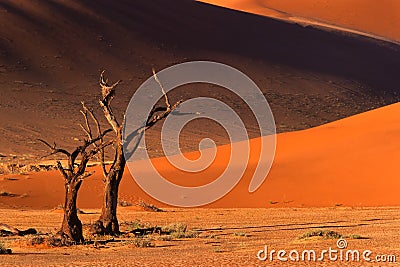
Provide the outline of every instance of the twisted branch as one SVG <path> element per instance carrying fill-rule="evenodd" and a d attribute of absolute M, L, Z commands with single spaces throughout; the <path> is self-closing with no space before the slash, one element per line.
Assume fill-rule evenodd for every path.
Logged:
<path fill-rule="evenodd" d="M 165 118 L 173 111 L 182 103 L 182 99 L 178 101 L 172 105 L 171 104 L 169 100 L 168 96 L 162 84 L 158 78 L 154 69 L 152 69 L 154 79 L 159 85 L 163 94 L 165 101 L 166 107 L 158 107 L 154 105 L 150 113 L 146 122 L 145 129 L 148 129 L 155 125 L 156 123 L 164 118 Z M 162 111 L 163 112 L 155 116 L 155 113 L 160 112 Z"/>

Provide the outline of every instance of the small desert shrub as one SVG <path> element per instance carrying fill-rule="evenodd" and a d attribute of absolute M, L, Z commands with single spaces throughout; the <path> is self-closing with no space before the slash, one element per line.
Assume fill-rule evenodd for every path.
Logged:
<path fill-rule="evenodd" d="M 126 222 L 120 225 L 126 225 L 125 228 L 126 229 L 128 233 L 126 234 L 130 235 L 132 234 L 137 237 L 151 235 L 156 233 L 161 234 L 161 227 L 153 226 L 149 223 L 141 223 L 141 222 L 137 220 L 130 222 Z"/>
<path fill-rule="evenodd" d="M 7 249 L 4 244 L 0 242 L 0 254 L 10 254 L 12 253 L 11 249 Z"/>
<path fill-rule="evenodd" d="M 58 247 L 69 246 L 76 245 L 76 242 L 74 242 L 64 238 L 54 237 L 49 237 L 47 240 L 47 245 L 53 247 Z"/>
<path fill-rule="evenodd" d="M 167 236 L 161 236 L 157 239 L 159 240 L 166 241 L 172 241 L 173 239 L 174 238 L 169 235 L 165 235 Z"/>
<path fill-rule="evenodd" d="M 219 239 L 219 236 L 215 234 L 211 234 L 209 235 L 204 236 L 207 238 L 215 239 Z"/>
<path fill-rule="evenodd" d="M 162 234 L 163 233 L 165 233 L 171 236 L 171 238 L 193 238 L 198 237 L 199 233 L 195 231 L 188 231 L 187 229 L 187 225 L 182 223 L 174 223 L 161 227 Z"/>
<path fill-rule="evenodd" d="M 142 201 L 140 201 L 137 205 L 141 207 L 146 211 L 161 212 L 163 212 L 163 210 L 157 207 L 152 204 L 149 204 Z"/>
<path fill-rule="evenodd" d="M 342 235 L 341 234 L 334 231 L 328 230 L 312 230 L 314 231 L 307 232 L 300 236 L 299 235 L 299 239 L 304 239 L 312 237 L 322 237 L 326 239 L 337 239 L 342 237 Z"/>
<path fill-rule="evenodd" d="M 151 241 L 149 238 L 138 237 L 133 240 L 133 244 L 137 247 L 145 248 L 148 247 L 155 247 L 155 246 Z"/>
<path fill-rule="evenodd" d="M 165 232 L 173 233 L 174 232 L 186 232 L 187 228 L 187 225 L 183 223 L 172 223 L 167 225 L 166 225 L 162 227 L 162 231 Z"/>
<path fill-rule="evenodd" d="M 8 197 L 12 197 L 17 196 L 15 194 L 5 191 L 0 191 L 0 196 Z"/>
<path fill-rule="evenodd" d="M 132 206 L 132 203 L 131 203 L 127 201 L 122 200 L 122 201 L 119 202 L 119 205 L 122 207 L 127 207 Z"/>
<path fill-rule="evenodd" d="M 63 204 L 59 204 L 53 209 L 56 210 L 63 210 L 64 209 L 64 205 Z"/>
<path fill-rule="evenodd" d="M 14 181 L 18 180 L 18 178 L 12 177 L 4 177 L 3 180 Z"/>
<path fill-rule="evenodd" d="M 28 239 L 27 244 L 30 245 L 36 245 L 43 244 L 45 242 L 45 238 L 40 236 L 36 236 L 30 239 Z"/>
<path fill-rule="evenodd" d="M 5 253 L 6 249 L 3 243 L 0 243 L 0 253 L 3 254 Z"/>
<path fill-rule="evenodd" d="M 142 223 L 138 220 L 133 221 L 124 223 L 126 226 L 127 231 L 130 232 L 137 229 L 141 229 L 149 227 L 147 224 L 143 223 Z"/>
<path fill-rule="evenodd" d="M 345 236 L 345 238 L 356 239 L 368 239 L 368 237 L 364 237 L 356 234 L 352 234 L 352 235 Z"/>
<path fill-rule="evenodd" d="M 236 236 L 247 237 L 247 234 L 243 232 L 235 232 L 234 235 Z"/>

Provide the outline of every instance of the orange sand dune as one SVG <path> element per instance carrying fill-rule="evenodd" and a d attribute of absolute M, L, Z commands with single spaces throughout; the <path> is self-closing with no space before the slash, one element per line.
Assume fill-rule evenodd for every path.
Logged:
<path fill-rule="evenodd" d="M 398 42 L 400 41 L 400 11 L 400 2 L 396 0 L 385 0 L 381 1 L 375 0 L 303 0 L 299 1 L 287 0 L 235 0 L 231 1 L 221 0 L 201 0 L 203 2 L 247 12 L 297 22 L 307 22 L 308 19 L 310 24 L 317 23 L 325 23 L 333 26 L 337 26 L 383 37 Z"/>
<path fill-rule="evenodd" d="M 4 162 L 19 163 L 23 160 L 31 162 L 47 153 L 47 149 L 36 139 L 55 140 L 60 147 L 71 149 L 83 133 L 78 125 L 83 120 L 79 111 L 81 100 L 97 109 L 100 92 L 97 82 L 100 71 L 105 68 L 110 80 L 123 79 L 112 106 L 120 118 L 134 92 L 151 74 L 151 69 L 161 70 L 174 64 L 197 60 L 209 60 L 223 63 L 241 70 L 253 80 L 267 97 L 276 120 L 278 133 L 310 128 L 400 101 L 399 83 L 400 46 L 353 34 L 326 31 L 310 27 L 305 27 L 271 18 L 189 0 L 80 1 L 0 0 L 0 155 L 0 165 Z M 236 105 L 240 99 L 221 88 L 206 84 L 193 84 L 178 88 L 171 93 L 170 97 L 172 101 L 189 99 L 202 96 L 218 99 L 231 106 L 246 123 L 251 138 L 258 137 L 258 132 L 249 109 L 244 105 Z M 222 130 L 211 124 L 205 126 L 203 122 L 194 121 L 183 133 L 183 148 L 187 151 L 197 150 L 197 142 L 189 142 L 209 136 L 219 144 L 230 143 Z M 149 147 L 153 157 L 160 157 L 159 147 Z M 397 9 L 393 7 L 383 16 L 389 20 Z M 398 32 L 398 24 L 392 23 L 391 30 Z M 374 23 L 380 19 L 370 19 Z"/>
<path fill-rule="evenodd" d="M 260 139 L 251 139 L 251 145 L 253 150 L 248 168 L 238 185 L 225 197 L 209 205 L 211 207 L 258 207 L 281 206 L 332 206 L 336 205 L 355 206 L 391 206 L 400 205 L 400 199 L 398 192 L 400 181 L 398 174 L 398 161 L 400 157 L 400 142 L 398 138 L 400 131 L 400 103 L 378 109 L 314 128 L 296 132 L 279 134 L 276 157 L 271 171 L 266 180 L 256 192 L 250 194 L 247 190 L 257 158 Z M 19 180 L 0 180 L 0 189 L 20 195 L 15 197 L 0 197 L 0 207 L 52 208 L 61 203 L 63 199 L 63 182 L 58 172 L 49 172 L 15 177 Z M 154 159 L 153 162 L 169 180 L 181 185 L 194 186 L 209 182 L 221 173 L 221 165 L 225 165 L 230 146 L 218 147 L 218 154 L 213 166 L 199 174 L 191 175 L 177 172 L 162 158 Z M 81 208 L 99 207 L 101 202 L 101 171 L 97 169 L 97 173 L 83 184 L 78 203 Z M 163 206 L 164 205 L 146 195 L 126 172 L 126 176 L 122 181 L 120 195 L 121 200 L 134 202 L 140 199 Z"/>

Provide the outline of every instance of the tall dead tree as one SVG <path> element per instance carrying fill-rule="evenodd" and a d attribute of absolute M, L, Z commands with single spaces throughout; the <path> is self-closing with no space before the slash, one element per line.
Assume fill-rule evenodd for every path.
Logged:
<path fill-rule="evenodd" d="M 124 156 L 123 145 L 123 138 L 122 134 L 123 128 L 123 120 L 121 124 L 116 118 L 111 107 L 111 103 L 115 95 L 116 88 L 121 81 L 118 81 L 110 85 L 104 75 L 104 70 L 100 76 L 100 86 L 102 94 L 102 98 L 100 101 L 100 105 L 108 122 L 111 126 L 115 134 L 114 151 L 114 158 L 111 166 L 107 169 L 105 162 L 105 153 L 103 148 L 101 152 L 101 162 L 104 178 L 104 194 L 102 210 L 100 218 L 95 224 L 97 228 L 96 230 L 98 234 L 105 234 L 114 235 L 119 233 L 119 225 L 117 217 L 118 193 L 121 180 L 122 179 L 126 164 L 126 160 Z M 152 127 L 159 121 L 167 117 L 181 102 L 180 100 L 171 106 L 168 96 L 157 77 L 153 68 L 153 76 L 160 86 L 165 100 L 165 107 L 153 107 L 143 128 L 137 130 L 135 134 L 138 136 L 146 130 Z"/>
<path fill-rule="evenodd" d="M 99 152 L 104 150 L 104 148 L 112 143 L 112 141 L 104 142 L 89 149 L 94 144 L 102 140 L 107 133 L 112 131 L 110 128 L 102 132 L 100 130 L 100 126 L 92 111 L 90 111 L 82 102 L 83 109 L 81 111 L 85 119 L 86 125 L 82 127 L 88 137 L 83 140 L 83 144 L 77 147 L 71 152 L 57 147 L 56 142 L 52 145 L 42 139 L 38 139 L 47 146 L 52 151 L 46 157 L 51 155 L 60 154 L 64 155 L 67 160 L 67 164 L 63 165 L 59 159 L 57 162 L 57 167 L 64 179 L 65 194 L 64 207 L 64 216 L 60 231 L 58 232 L 57 237 L 60 238 L 62 243 L 69 241 L 80 243 L 84 241 L 82 233 L 82 224 L 77 214 L 77 208 L 76 203 L 79 190 L 84 179 L 92 175 L 94 172 L 87 172 L 86 169 L 88 162 Z M 95 138 L 93 136 L 88 117 L 88 112 L 94 119 L 98 127 L 98 134 Z"/>

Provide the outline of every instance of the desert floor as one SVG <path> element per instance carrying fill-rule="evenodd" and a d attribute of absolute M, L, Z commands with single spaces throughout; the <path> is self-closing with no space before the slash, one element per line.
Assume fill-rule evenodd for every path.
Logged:
<path fill-rule="evenodd" d="M 312 249 L 318 253 L 325 249 L 337 249 L 337 239 L 318 237 L 299 239 L 301 235 L 318 229 L 331 230 L 341 234 L 349 244 L 344 251 L 357 249 L 361 252 L 368 249 L 372 251 L 371 259 L 378 255 L 400 255 L 397 238 L 400 226 L 400 207 L 364 208 L 337 207 L 323 208 L 279 208 L 257 209 L 167 209 L 163 212 L 148 212 L 135 210 L 129 207 L 119 209 L 120 222 L 139 221 L 144 224 L 163 226 L 178 222 L 187 224 L 189 231 L 197 231 L 199 235 L 193 238 L 173 238 L 167 242 L 157 233 L 149 237 L 155 247 L 135 247 L 135 237 L 117 238 L 112 242 L 73 246 L 64 248 L 54 248 L 26 245 L 31 236 L 2 238 L 3 242 L 14 251 L 13 255 L 2 255 L 0 259 L 2 266 L 28 265 L 32 266 L 51 265 L 61 266 L 90 265 L 172 266 L 322 266 L 394 266 L 394 263 L 330 261 L 326 259 L 321 262 L 281 262 L 275 258 L 272 262 L 268 260 L 264 262 L 257 259 L 257 252 L 267 245 L 269 249 L 290 251 L 294 249 L 300 252 Z M 38 211 L 34 210 L 17 210 L 1 209 L 0 216 L 4 222 L 20 228 L 34 227 L 43 232 L 54 232 L 62 219 L 62 213 L 57 210 Z M 94 221 L 98 216 L 98 210 L 85 210 L 86 214 L 80 214 L 81 221 L 86 224 Z"/>

